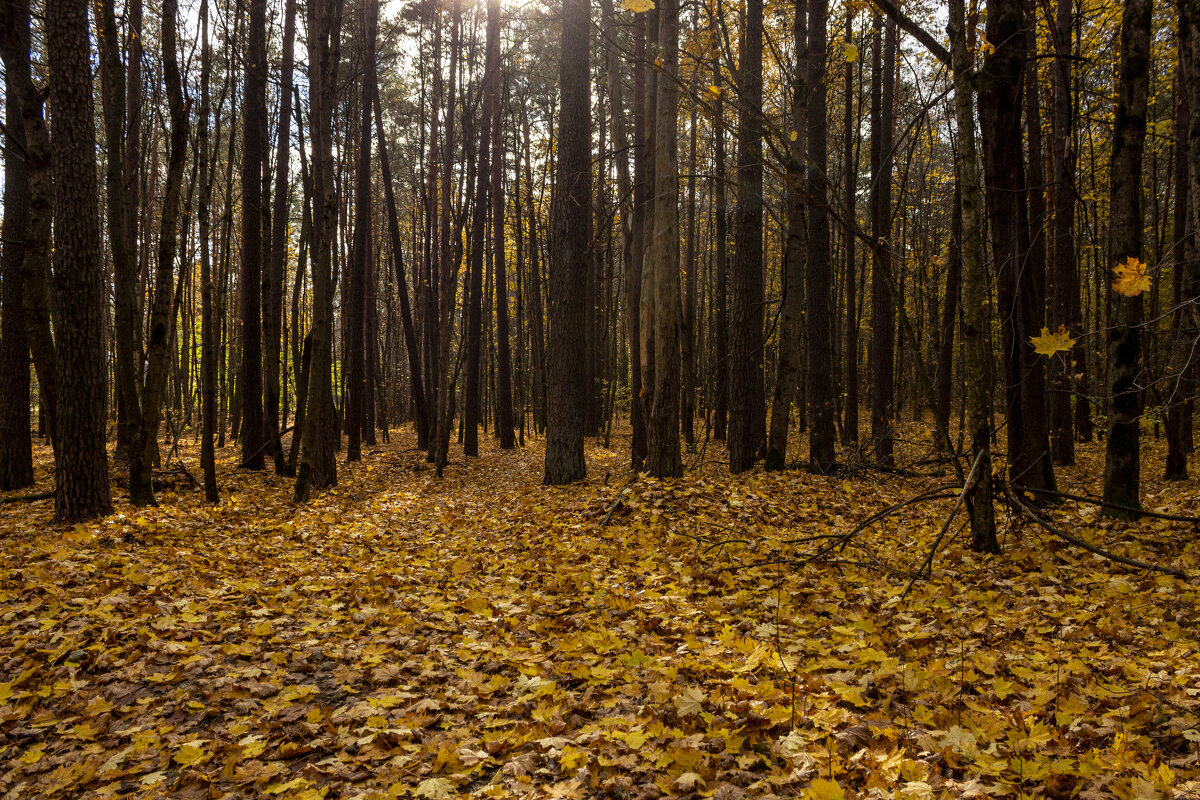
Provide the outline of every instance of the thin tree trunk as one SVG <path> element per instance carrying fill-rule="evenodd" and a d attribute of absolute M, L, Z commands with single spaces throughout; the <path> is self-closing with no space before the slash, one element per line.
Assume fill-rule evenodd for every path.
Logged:
<path fill-rule="evenodd" d="M 972 60 L 967 45 L 964 0 L 950 0 L 948 32 L 951 43 L 955 114 L 958 137 L 956 160 L 957 183 L 962 217 L 963 306 L 964 378 L 967 389 L 965 401 L 973 464 L 977 479 L 965 487 L 974 551 L 998 552 L 992 496 L 991 441 L 992 386 L 987 365 L 991 358 L 986 339 L 986 276 L 984 270 L 985 245 L 980 182 L 976 164 L 975 115 L 972 84 Z"/>
<path fill-rule="evenodd" d="M 274 171 L 274 191 L 271 218 L 270 261 L 263 281 L 265 288 L 262 294 L 263 324 L 264 422 L 277 475 L 289 474 L 288 464 L 284 455 L 280 433 L 286 421 L 280 417 L 280 374 L 283 364 L 281 344 L 283 333 L 283 289 L 286 278 L 287 237 L 290 197 L 288 172 L 291 148 L 292 87 L 293 83 L 296 0 L 285 0 L 283 41 L 280 81 L 280 101 Z"/>
<path fill-rule="evenodd" d="M 810 202 L 808 229 L 808 258 L 806 274 L 806 317 L 809 331 L 808 380 L 812 417 L 810 432 L 810 458 L 812 470 L 826 475 L 835 468 L 835 406 L 832 356 L 829 344 L 833 329 L 830 305 L 832 280 L 828 211 L 827 156 L 827 89 L 825 83 L 825 69 L 827 49 L 827 0 L 812 0 L 810 7 L 808 75 L 811 97 L 808 109 L 808 137 L 810 173 L 808 183 Z"/>
<path fill-rule="evenodd" d="M 678 231 L 678 89 L 677 85 L 679 0 L 660 0 L 658 12 L 661 73 L 657 83 L 658 96 L 656 106 L 654 207 L 651 255 L 654 262 L 654 374 L 653 401 L 647 427 L 648 437 L 647 469 L 655 478 L 676 477 L 682 473 L 679 433 L 680 421 L 680 289 Z"/>
<path fill-rule="evenodd" d="M 787 229 L 783 255 L 783 297 L 779 325 L 779 352 L 770 423 L 768 448 L 764 465 L 767 470 L 782 470 L 786 465 L 788 432 L 792 402 L 795 396 L 801 356 L 804 303 L 803 285 L 805 266 L 804 168 L 807 142 L 807 101 L 809 92 L 807 83 L 808 55 L 807 0 L 797 0 L 793 28 L 796 67 L 793 78 L 791 108 L 791 139 L 785 176 Z"/>

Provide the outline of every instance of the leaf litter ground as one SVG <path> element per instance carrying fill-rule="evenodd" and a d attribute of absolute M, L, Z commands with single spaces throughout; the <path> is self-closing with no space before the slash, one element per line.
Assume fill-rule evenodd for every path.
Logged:
<path fill-rule="evenodd" d="M 233 469 L 231 446 L 220 471 L 224 502 L 212 508 L 186 483 L 163 489 L 160 508 L 138 510 L 118 501 L 118 514 L 97 524 L 53 529 L 50 502 L 0 504 L 0 798 L 129 797 L 133 798 L 660 797 L 948 798 L 954 797 L 1200 798 L 1200 536 L 1187 522 L 1112 523 L 1088 506 L 1068 502 L 1049 511 L 1059 525 L 1117 552 L 1187 570 L 1190 580 L 1129 570 L 1047 538 L 1002 513 L 1004 555 L 984 558 L 966 551 L 961 530 L 937 555 L 931 576 L 900 596 L 942 526 L 954 498 L 909 505 L 835 549 L 827 546 L 871 514 L 950 480 L 864 473 L 829 479 L 796 472 L 731 477 L 712 446 L 680 482 L 627 481 L 626 452 L 588 443 L 589 481 L 566 488 L 541 487 L 541 446 L 454 462 L 439 482 L 403 433 L 356 464 L 339 464 L 341 484 L 305 507 L 291 505 L 289 480 Z M 1200 514 L 1195 483 L 1160 483 L 1161 447 L 1149 443 L 1147 506 L 1176 514 Z M 1095 494 L 1101 450 L 1093 444 L 1059 479 L 1064 491 Z"/>

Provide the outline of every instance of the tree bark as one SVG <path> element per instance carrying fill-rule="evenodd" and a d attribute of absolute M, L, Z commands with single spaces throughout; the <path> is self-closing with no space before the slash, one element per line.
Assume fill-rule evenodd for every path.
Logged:
<path fill-rule="evenodd" d="M 266 138 L 266 0 L 248 0 L 249 22 L 244 78 L 244 105 L 243 136 L 240 300 L 242 349 L 239 376 L 241 403 L 241 437 L 242 467 L 261 471 L 265 463 L 264 451 L 268 441 L 263 405 L 262 299 L 263 217 L 262 180 Z"/>
<path fill-rule="evenodd" d="M 50 77 L 50 101 L 54 110 L 53 155 L 55 236 L 54 278 L 58 293 L 56 357 L 59 370 L 56 416 L 55 522 L 83 522 L 112 512 L 105 434 L 106 363 L 105 342 L 106 320 L 97 180 L 95 166 L 95 135 L 87 0 L 50 0 L 46 7 L 46 32 Z"/>
<path fill-rule="evenodd" d="M 679 0 L 660 0 L 658 12 L 661 73 L 658 78 L 655 129 L 655 168 L 653 229 L 651 243 L 654 279 L 654 374 L 653 401 L 647 426 L 648 440 L 647 470 L 656 478 L 676 477 L 682 474 L 679 433 L 680 421 L 680 272 L 678 238 L 678 91 L 677 84 L 679 35 L 678 30 Z"/>
<path fill-rule="evenodd" d="M 554 255 L 550 266 L 546 452 L 544 482 L 550 486 L 580 481 L 586 476 L 583 442 L 584 332 L 579 323 L 584 317 L 589 256 L 591 193 L 590 156 L 589 37 L 589 0 L 564 0 L 559 79 L 560 96 L 557 176 L 554 197 L 552 246 Z"/>
<path fill-rule="evenodd" d="M 991 358 L 986 338 L 986 312 L 987 294 L 984 258 L 985 246 L 980 183 L 976 162 L 975 113 L 971 82 L 972 60 L 968 51 L 963 0 L 950 0 L 948 32 L 951 45 L 955 116 L 958 135 L 956 170 L 962 220 L 963 304 L 962 333 L 964 344 L 967 423 L 974 469 L 978 477 L 966 490 L 973 549 L 980 552 L 998 552 L 992 496 L 991 441 L 992 386 L 987 365 Z"/>
<path fill-rule="evenodd" d="M 811 0 L 809 7 L 808 81 L 811 91 L 808 113 L 809 178 L 808 255 L 806 274 L 806 317 L 808 325 L 808 381 L 812 419 L 809 438 L 811 468 L 817 473 L 828 474 L 835 469 L 835 401 L 833 387 L 833 365 L 830 344 L 833 328 L 831 309 L 832 275 L 828 211 L 827 154 L 827 88 L 825 82 L 828 0 Z"/>
<path fill-rule="evenodd" d="M 5 84 L 4 181 L 3 244 L 0 253 L 0 490 L 9 491 L 34 485 L 30 405 L 30 350 L 24 310 L 23 264 L 26 254 L 30 205 L 29 173 L 26 162 L 28 150 L 22 117 L 22 94 L 18 84 L 20 71 L 28 77 L 29 17 L 27 4 L 23 1 L 0 5 L 0 46 L 6 71 Z"/>
<path fill-rule="evenodd" d="M 280 475 L 289 474 L 288 462 L 284 455 L 280 432 L 286 421 L 280 417 L 280 374 L 283 363 L 281 341 L 283 333 L 283 289 L 286 278 L 287 238 L 290 199 L 289 176 L 294 58 L 296 0 L 285 0 L 283 42 L 280 72 L 280 99 L 275 157 L 273 205 L 271 215 L 270 261 L 263 280 L 264 290 L 262 294 L 263 316 L 264 422 L 276 473 Z"/>
<path fill-rule="evenodd" d="M 737 161 L 738 191 L 734 219 L 734 246 L 730 366 L 730 412 L 728 442 L 730 472 L 736 474 L 749 470 L 756 460 L 755 395 L 762 392 L 763 301 L 763 263 L 762 240 L 763 225 L 762 108 L 762 44 L 763 0 L 747 0 L 746 23 L 740 62 L 740 94 Z"/>
<path fill-rule="evenodd" d="M 779 325 L 779 353 L 771 413 L 768 446 L 764 467 L 768 470 L 782 470 L 786 464 L 788 431 L 791 409 L 799 373 L 802 341 L 804 301 L 803 284 L 805 265 L 804 245 L 806 221 L 805 217 L 803 176 L 807 139 L 807 100 L 809 92 L 806 79 L 808 51 L 807 0 L 797 0 L 792 31 L 796 63 L 792 86 L 790 143 L 785 177 L 786 193 L 786 236 L 784 248 L 783 283 L 783 297 Z"/>
<path fill-rule="evenodd" d="M 1115 268 L 1129 259 L 1142 260 L 1142 164 L 1146 124 L 1152 3 L 1148 0 L 1126 0 L 1122 16 L 1118 99 L 1114 121 L 1110 186 L 1110 275 L 1115 277 Z M 1142 300 L 1140 294 L 1131 297 L 1114 291 L 1112 324 L 1107 339 L 1108 384 L 1110 409 L 1106 442 L 1103 499 L 1108 503 L 1140 509 L 1140 426 L 1142 399 L 1138 379 L 1141 346 Z M 1106 507 L 1105 515 L 1127 518 L 1137 515 Z"/>

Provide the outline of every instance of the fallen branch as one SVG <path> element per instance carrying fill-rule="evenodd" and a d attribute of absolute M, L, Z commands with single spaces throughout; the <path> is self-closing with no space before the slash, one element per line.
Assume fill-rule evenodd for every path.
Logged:
<path fill-rule="evenodd" d="M 0 504 L 18 502 L 31 502 L 54 498 L 54 491 L 52 490 L 47 492 L 12 496 L 8 497 L 0 498 Z"/>
<path fill-rule="evenodd" d="M 1122 556 L 1087 542 L 1058 528 L 1042 517 L 1022 501 L 1009 485 L 1005 482 L 1004 487 L 1005 494 L 1011 504 L 1020 510 L 1022 514 L 1049 533 L 1087 551 L 1104 558 L 1130 567 L 1172 575 L 1186 580 L 1189 576 L 1182 570 L 1158 565 Z"/>
<path fill-rule="evenodd" d="M 933 560 L 937 550 L 944 538 L 963 503 L 968 492 L 974 482 L 975 476 L 986 450 L 981 449 L 966 479 L 954 505 L 942 528 L 923 562 L 909 582 L 904 592 L 901 596 L 901 600 L 905 600 L 917 581 L 928 569 L 931 573 Z"/>
<path fill-rule="evenodd" d="M 598 526 L 602 528 L 606 526 L 615 511 L 619 506 L 621 502 L 621 498 L 626 489 L 637 479 L 639 473 L 635 471 L 619 489 L 612 503 Z"/>
<path fill-rule="evenodd" d="M 1126 512 L 1140 516 L 1169 521 L 1184 522 L 1200 525 L 1200 517 L 1159 513 L 1108 502 L 1101 499 L 1078 495 L 1070 494 L 1055 490 L 1038 489 L 1017 485 L 1012 486 L 1018 492 L 1023 492 L 1075 501 Z"/>

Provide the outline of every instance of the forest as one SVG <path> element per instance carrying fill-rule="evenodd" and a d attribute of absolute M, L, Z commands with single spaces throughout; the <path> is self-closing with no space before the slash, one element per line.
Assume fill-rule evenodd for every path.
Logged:
<path fill-rule="evenodd" d="M 1200 496 L 1194 452 L 1200 361 L 1200 1 L 1112 0 L 2 0 L 0 42 L 4 76 L 0 253 L 0 798 L 517 798 L 899 800 L 1200 798 Z"/>

